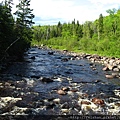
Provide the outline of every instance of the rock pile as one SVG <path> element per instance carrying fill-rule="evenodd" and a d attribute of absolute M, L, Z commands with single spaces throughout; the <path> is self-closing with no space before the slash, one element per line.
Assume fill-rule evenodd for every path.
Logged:
<path fill-rule="evenodd" d="M 97 55 L 93 55 L 87 54 L 81 53 L 83 54 L 79 53 L 68 52 L 65 54 L 73 56 L 72 57 L 71 61 L 72 60 L 76 60 L 77 58 L 77 60 L 81 59 L 85 59 L 89 60 L 93 63 L 99 63 L 103 65 L 103 69 L 101 70 L 106 71 L 112 71 L 112 74 L 108 75 L 105 75 L 105 77 L 109 79 L 116 78 L 114 77 L 120 78 L 120 58 L 116 58 L 112 57 L 113 58 L 108 57 L 104 57 Z"/>
<path fill-rule="evenodd" d="M 97 55 L 87 55 L 85 58 L 89 60 L 94 63 L 95 62 L 102 63 L 104 67 L 103 66 L 103 71 L 112 71 L 112 74 L 110 75 L 106 75 L 105 74 L 106 78 L 110 79 L 115 78 L 115 77 L 120 78 L 120 58 L 113 58 L 101 57 Z"/>

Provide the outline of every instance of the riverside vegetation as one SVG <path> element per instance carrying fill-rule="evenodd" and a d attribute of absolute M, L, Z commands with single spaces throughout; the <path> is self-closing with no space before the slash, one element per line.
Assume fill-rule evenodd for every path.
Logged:
<path fill-rule="evenodd" d="M 31 27 L 34 22 L 31 20 L 34 18 L 34 14 L 33 16 L 32 11 L 34 10 L 30 9 L 30 1 L 32 0 L 20 0 L 18 4 L 19 5 L 16 5 L 17 10 L 16 11 L 13 17 L 12 10 L 13 0 L 5 0 L 0 3 L 0 62 L 11 56 L 12 56 L 12 59 L 14 55 L 16 58 L 20 58 L 22 57 L 24 52 L 30 47 L 30 45 L 32 38 L 32 32 Z"/>
<path fill-rule="evenodd" d="M 70 23 L 65 23 L 61 24 L 59 21 L 57 25 L 34 26 L 34 31 L 32 45 L 45 45 L 49 47 L 51 47 L 55 49 L 65 49 L 70 51 L 79 52 L 83 52 L 93 54 L 97 54 L 103 56 L 105 56 L 120 57 L 120 27 L 119 23 L 120 17 L 120 9 L 116 10 L 117 9 L 110 9 L 106 11 L 108 14 L 109 15 L 104 17 L 101 13 L 99 16 L 99 18 L 94 21 L 87 21 L 83 24 L 80 24 L 78 20 L 77 22 L 75 19 Z"/>

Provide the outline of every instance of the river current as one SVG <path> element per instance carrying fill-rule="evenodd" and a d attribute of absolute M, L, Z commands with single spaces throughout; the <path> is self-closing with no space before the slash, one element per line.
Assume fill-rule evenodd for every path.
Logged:
<path fill-rule="evenodd" d="M 34 114 L 43 114 L 47 115 L 52 114 L 52 115 L 56 114 L 61 115 L 74 115 L 72 114 L 79 115 L 94 115 L 98 114 L 102 115 L 120 115 L 120 79 L 116 78 L 110 79 L 105 78 L 106 71 L 102 71 L 103 65 L 96 63 L 92 63 L 85 59 L 74 59 L 74 57 L 70 55 L 63 54 L 62 52 L 36 48 L 32 48 L 25 53 L 24 60 L 19 62 L 12 62 L 8 69 L 0 75 L 1 82 L 7 82 L 15 85 L 15 87 L 19 88 L 18 94 L 14 93 L 15 91 L 11 94 L 12 91 L 7 93 L 8 94 L 1 93 L 1 96 L 4 97 L 10 96 L 17 97 L 22 97 L 22 102 L 20 101 L 15 105 L 18 107 L 29 108 L 25 114 L 29 113 Z M 44 78 L 49 78 L 54 81 L 46 82 L 40 80 Z M 95 103 L 94 100 L 95 98 L 104 102 L 102 103 Z M 63 90 L 64 94 L 58 94 L 58 90 Z M 49 52 L 53 52 L 53 54 L 48 54 Z"/>

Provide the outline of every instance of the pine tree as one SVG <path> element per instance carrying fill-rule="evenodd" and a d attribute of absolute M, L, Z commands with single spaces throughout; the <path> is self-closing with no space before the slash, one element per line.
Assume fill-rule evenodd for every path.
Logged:
<path fill-rule="evenodd" d="M 10 3 L 9 5 L 7 0 L 6 1 L 1 3 L 0 6 L 0 50 L 2 55 L 2 53 L 5 54 L 5 51 L 9 45 L 13 42 L 14 36 L 13 37 L 14 32 L 13 29 L 14 25 L 14 21 L 13 17 L 11 13 L 11 8 L 12 8 Z"/>
<path fill-rule="evenodd" d="M 32 31 L 31 27 L 33 23 L 34 24 L 35 23 L 31 20 L 35 17 L 34 16 L 32 13 L 33 9 L 30 9 L 30 1 L 32 0 L 19 0 L 19 4 L 15 7 L 18 9 L 15 13 L 15 14 L 17 17 L 15 28 L 16 32 L 16 36 L 19 37 L 20 37 L 20 42 L 19 40 L 18 45 L 16 49 L 18 49 L 18 52 L 20 52 L 16 54 L 21 54 L 25 51 L 24 50 L 30 47 L 30 45 L 32 38 L 33 34 L 32 36 Z"/>
<path fill-rule="evenodd" d="M 103 16 L 104 15 L 100 14 L 98 22 L 98 39 L 99 41 L 103 33 Z"/>

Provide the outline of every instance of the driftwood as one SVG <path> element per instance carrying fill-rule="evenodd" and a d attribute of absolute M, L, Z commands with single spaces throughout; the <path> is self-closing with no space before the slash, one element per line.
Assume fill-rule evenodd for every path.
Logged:
<path fill-rule="evenodd" d="M 5 57 L 7 54 L 7 52 L 13 44 L 15 44 L 20 38 L 21 37 L 18 38 L 10 44 L 4 52 L 5 53 L 1 60 L 0 61 L 2 61 Z"/>

